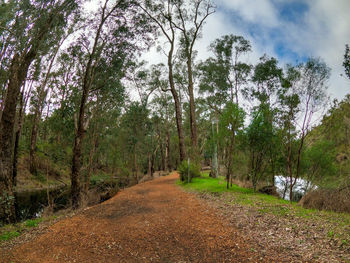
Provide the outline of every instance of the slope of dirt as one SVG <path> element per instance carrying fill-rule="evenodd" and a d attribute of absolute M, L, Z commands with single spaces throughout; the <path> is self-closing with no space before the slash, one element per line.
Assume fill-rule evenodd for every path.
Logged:
<path fill-rule="evenodd" d="M 173 174 L 126 189 L 113 198 L 104 203 L 88 209 L 71 218 L 63 220 L 50 227 L 47 232 L 31 240 L 11 249 L 0 249 L 0 262 L 292 262 L 287 257 L 268 250 L 266 244 L 261 244 L 260 249 L 250 243 L 246 237 L 225 220 L 216 215 L 217 211 L 213 208 L 208 207 L 193 195 L 182 191 L 175 183 L 179 175 Z"/>

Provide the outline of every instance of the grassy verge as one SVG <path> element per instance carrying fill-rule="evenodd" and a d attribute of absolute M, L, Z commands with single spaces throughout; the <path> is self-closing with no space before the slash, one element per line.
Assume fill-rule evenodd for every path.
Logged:
<path fill-rule="evenodd" d="M 290 220 L 291 227 L 293 227 L 294 222 L 304 222 L 312 227 L 316 226 L 323 229 L 325 238 L 332 240 L 337 240 L 339 244 L 350 247 L 350 214 L 344 213 L 337 213 L 329 211 L 321 211 L 313 209 L 306 209 L 297 204 L 272 196 L 255 192 L 251 189 L 244 188 L 234 185 L 228 189 L 226 189 L 226 182 L 224 178 L 211 178 L 208 173 L 202 173 L 201 177 L 192 179 L 192 183 L 184 184 L 178 181 L 177 184 L 189 191 L 210 193 L 214 195 L 220 195 L 224 193 L 228 194 L 230 197 L 225 199 L 226 204 L 247 207 L 262 215 L 271 215 Z"/>
<path fill-rule="evenodd" d="M 44 218 L 30 219 L 20 223 L 14 224 L 6 225 L 0 228 L 0 243 L 11 240 L 21 235 L 22 233 L 31 229 L 39 227 L 40 223 L 44 222 L 48 222 L 56 218 L 55 216 L 51 216 L 51 217 Z"/>

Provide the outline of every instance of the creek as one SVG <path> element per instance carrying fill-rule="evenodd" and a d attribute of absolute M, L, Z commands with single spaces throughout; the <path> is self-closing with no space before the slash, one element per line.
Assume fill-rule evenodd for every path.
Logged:
<path fill-rule="evenodd" d="M 48 206 L 48 197 L 46 189 L 39 189 L 35 190 L 25 191 L 15 193 L 16 197 L 16 206 L 17 218 L 21 221 L 26 219 L 40 217 L 44 210 L 44 208 Z M 62 186 L 50 190 L 49 195 L 50 202 L 54 205 L 54 212 L 65 208 L 69 206 L 70 198 L 70 188 L 67 186 Z"/>
<path fill-rule="evenodd" d="M 298 178 L 294 187 L 293 188 L 293 201 L 294 201 L 298 202 L 305 194 L 311 190 L 317 189 L 317 186 L 311 183 L 311 182 L 301 178 Z M 280 175 L 279 176 L 275 176 L 275 183 L 276 189 L 281 198 L 286 199 L 284 200 L 289 200 L 289 177 L 285 177 Z"/>

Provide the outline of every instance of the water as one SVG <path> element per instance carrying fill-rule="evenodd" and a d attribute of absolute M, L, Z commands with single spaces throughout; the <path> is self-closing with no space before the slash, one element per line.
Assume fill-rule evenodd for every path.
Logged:
<path fill-rule="evenodd" d="M 293 197 L 294 195 L 293 201 L 299 201 L 305 194 L 311 190 L 317 189 L 317 186 L 312 184 L 310 181 L 305 180 L 301 178 L 298 178 L 295 185 L 293 189 Z M 276 189 L 281 198 L 284 198 L 285 200 L 289 200 L 289 179 L 290 178 L 279 175 L 280 176 L 275 176 L 275 183 Z"/>
<path fill-rule="evenodd" d="M 17 216 L 19 220 L 24 220 L 26 219 L 40 217 L 44 210 L 44 208 L 48 206 L 48 202 L 47 193 L 46 189 L 42 189 L 40 190 L 28 191 L 16 193 L 16 208 Z M 52 200 L 54 204 L 54 212 L 67 207 L 70 201 L 70 191 L 69 187 L 59 187 L 61 188 L 51 189 L 50 192 L 50 200 Z"/>

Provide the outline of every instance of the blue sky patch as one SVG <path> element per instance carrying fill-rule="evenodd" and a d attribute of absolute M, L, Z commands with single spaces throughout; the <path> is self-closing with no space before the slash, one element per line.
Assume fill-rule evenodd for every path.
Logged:
<path fill-rule="evenodd" d="M 277 6 L 279 11 L 280 19 L 286 21 L 294 23 L 299 24 L 303 22 L 304 15 L 309 11 L 309 6 L 303 1 L 295 1 L 286 3 L 278 4 Z"/>

